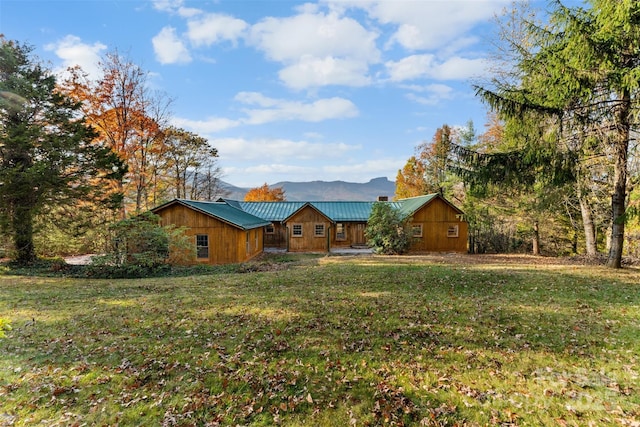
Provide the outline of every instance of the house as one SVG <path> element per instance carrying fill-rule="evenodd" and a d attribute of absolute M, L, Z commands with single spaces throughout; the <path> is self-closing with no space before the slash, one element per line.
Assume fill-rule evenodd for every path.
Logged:
<path fill-rule="evenodd" d="M 414 253 L 419 252 L 468 252 L 468 224 L 464 219 L 464 213 L 441 195 L 437 193 L 428 195 L 404 199 L 394 202 L 404 218 L 408 218 L 411 229 L 412 242 L 409 251 Z"/>
<path fill-rule="evenodd" d="M 162 223 L 187 227 L 197 247 L 198 261 L 213 264 L 243 262 L 262 252 L 263 248 L 278 248 L 293 252 L 328 252 L 334 249 L 366 246 L 365 229 L 374 204 L 379 202 L 356 202 L 338 201 L 316 202 L 246 202 L 220 198 L 215 202 L 200 202 L 177 199 L 151 210 L 162 218 Z M 411 229 L 412 242 L 409 251 L 414 253 L 425 252 L 466 252 L 468 228 L 463 212 L 438 193 L 381 203 L 390 203 L 407 220 Z"/>
<path fill-rule="evenodd" d="M 236 208 L 226 203 L 195 201 L 176 199 L 150 210 L 155 214 L 160 216 L 162 225 L 175 225 L 179 227 L 186 227 L 186 234 L 193 237 L 196 248 L 196 263 L 221 264 L 238 263 L 247 261 L 263 252 L 263 245 L 264 229 L 270 222 Z"/>

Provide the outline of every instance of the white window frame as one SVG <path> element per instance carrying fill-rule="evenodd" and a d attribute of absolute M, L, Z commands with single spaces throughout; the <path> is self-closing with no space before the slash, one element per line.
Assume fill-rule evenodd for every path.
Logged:
<path fill-rule="evenodd" d="M 209 238 L 208 234 L 196 234 L 195 238 L 196 242 L 196 255 L 197 259 L 208 259 L 209 257 Z M 201 256 L 201 250 L 206 250 L 206 256 Z M 201 238 L 204 238 L 206 245 L 201 245 Z"/>
<path fill-rule="evenodd" d="M 411 234 L 413 238 L 422 238 L 423 236 L 423 224 L 412 224 L 411 227 Z"/>
<path fill-rule="evenodd" d="M 265 234 L 275 234 L 275 227 L 272 225 L 267 225 L 265 228 Z"/>
<path fill-rule="evenodd" d="M 459 225 L 457 224 L 449 224 L 448 226 L 447 233 L 447 237 L 450 238 L 458 238 L 459 236 Z"/>
<path fill-rule="evenodd" d="M 294 223 L 293 225 L 292 223 L 291 233 L 292 237 L 303 237 L 303 224 L 299 223 Z M 295 232 L 298 230 L 300 232 Z"/>
<path fill-rule="evenodd" d="M 314 237 L 325 237 L 326 235 L 326 227 L 324 223 L 315 223 L 314 226 Z"/>
<path fill-rule="evenodd" d="M 346 224 L 344 223 L 336 223 L 336 241 L 343 241 L 347 240 L 347 231 Z"/>

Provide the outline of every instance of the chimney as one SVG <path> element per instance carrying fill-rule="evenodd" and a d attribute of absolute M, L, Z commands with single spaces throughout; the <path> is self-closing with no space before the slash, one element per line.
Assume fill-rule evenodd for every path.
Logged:
<path fill-rule="evenodd" d="M 388 196 L 378 196 L 377 199 L 378 202 L 388 202 Z"/>

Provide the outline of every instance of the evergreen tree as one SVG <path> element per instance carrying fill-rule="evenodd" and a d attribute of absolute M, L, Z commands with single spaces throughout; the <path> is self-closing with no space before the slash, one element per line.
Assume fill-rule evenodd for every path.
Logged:
<path fill-rule="evenodd" d="M 117 198 L 101 199 L 97 180 L 111 179 L 119 165 L 116 157 L 107 149 L 91 143 L 96 134 L 86 125 L 79 112 L 79 105 L 57 91 L 55 77 L 31 56 L 32 48 L 26 45 L 0 38 L 0 222 L 1 230 L 12 235 L 17 262 L 25 264 L 35 261 L 36 257 L 33 237 L 35 216 L 46 208 L 58 205 L 72 205 L 87 199 L 118 202 Z"/>
<path fill-rule="evenodd" d="M 632 126 L 637 125 L 637 115 L 633 113 L 640 101 L 640 81 L 637 77 L 640 69 L 640 3 L 632 0 L 611 1 L 605 0 L 592 0 L 590 8 L 566 7 L 559 1 L 554 2 L 548 25 L 526 24 L 527 42 L 515 46 L 518 57 L 515 66 L 516 74 L 494 81 L 494 87 L 478 87 L 478 93 L 507 120 L 520 125 L 520 134 L 528 140 L 525 148 L 509 153 L 503 158 L 495 157 L 489 161 L 518 175 L 525 171 L 524 178 L 539 177 L 543 171 L 552 174 L 560 172 L 559 178 L 568 170 L 575 174 L 576 167 L 583 158 L 576 155 L 587 139 L 597 143 L 596 151 L 608 154 L 613 169 L 611 199 L 611 241 L 608 263 L 610 267 L 620 267 L 624 240 L 629 144 Z M 562 151 L 561 145 L 578 149 Z"/>

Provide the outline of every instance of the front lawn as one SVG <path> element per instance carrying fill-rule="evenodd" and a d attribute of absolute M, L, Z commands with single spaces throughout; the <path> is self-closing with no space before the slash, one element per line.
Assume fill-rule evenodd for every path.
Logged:
<path fill-rule="evenodd" d="M 0 425 L 289 425 L 333 426 L 394 425 L 594 425 L 639 426 L 640 411 L 640 269 L 614 271 L 600 267 L 541 263 L 539 257 L 507 262 L 486 257 L 486 262 L 447 262 L 446 257 L 437 262 L 428 257 L 341 256 L 302 259 L 268 271 L 221 272 L 217 274 L 130 280 L 97 280 L 0 274 L 0 318 L 10 321 L 12 328 L 0 342 Z"/>

